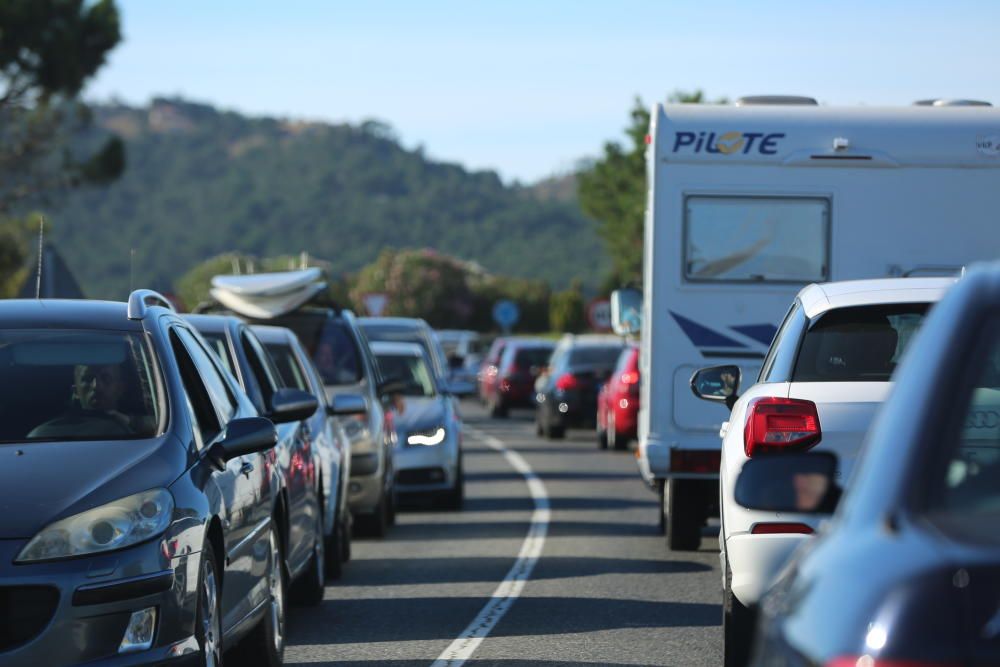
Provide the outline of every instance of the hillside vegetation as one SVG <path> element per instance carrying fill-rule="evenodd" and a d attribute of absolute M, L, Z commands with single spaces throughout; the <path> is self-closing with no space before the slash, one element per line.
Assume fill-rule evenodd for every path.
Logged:
<path fill-rule="evenodd" d="M 269 118 L 251 118 L 180 100 L 157 99 L 147 108 L 94 106 L 95 126 L 124 138 L 128 164 L 121 178 L 110 185 L 73 192 L 57 207 L 49 207 L 54 240 L 89 296 L 122 298 L 131 282 L 169 290 L 178 276 L 205 259 L 228 250 L 265 257 L 305 252 L 328 261 L 334 273 L 354 272 L 375 259 L 383 248 L 429 247 L 482 265 L 488 272 L 544 280 L 558 289 L 578 278 L 595 287 L 610 267 L 593 222 L 581 213 L 574 198 L 521 186 L 505 186 L 492 171 L 469 172 L 457 165 L 431 161 L 420 152 L 403 149 L 387 126 L 374 121 L 356 125 L 295 122 Z"/>

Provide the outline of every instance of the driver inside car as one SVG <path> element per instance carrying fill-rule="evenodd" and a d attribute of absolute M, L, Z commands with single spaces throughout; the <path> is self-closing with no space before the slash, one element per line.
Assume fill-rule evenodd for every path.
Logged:
<path fill-rule="evenodd" d="M 69 411 L 36 427 L 28 434 L 28 438 L 51 439 L 82 431 L 90 435 L 103 435 L 107 437 L 117 437 L 133 434 L 142 427 L 135 423 L 141 417 L 131 417 L 122 410 L 122 399 L 126 393 L 127 387 L 122 366 L 117 364 L 102 365 L 75 365 L 73 375 L 74 379 L 72 405 Z"/>

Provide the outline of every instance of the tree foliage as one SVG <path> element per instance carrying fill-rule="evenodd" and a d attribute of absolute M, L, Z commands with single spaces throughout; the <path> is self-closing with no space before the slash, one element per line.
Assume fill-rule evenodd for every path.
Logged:
<path fill-rule="evenodd" d="M 646 201 L 646 141 L 650 120 L 649 109 L 637 97 L 629 114 L 629 123 L 625 129 L 626 141 L 622 143 L 615 141 L 605 143 L 602 157 L 586 166 L 578 175 L 578 186 L 580 205 L 585 213 L 599 222 L 599 231 L 612 261 L 613 281 L 622 284 L 641 281 L 642 272 L 643 224 Z M 676 91 L 667 98 L 673 103 L 706 103 L 706 96 L 700 89 L 692 92 Z M 726 98 L 721 98 L 712 103 L 726 103 Z"/>
<path fill-rule="evenodd" d="M 89 124 L 90 116 L 86 107 L 76 101 L 81 88 L 103 64 L 108 53 L 121 39 L 118 12 L 113 0 L 4 0 L 0 5 L 0 213 L 8 211 L 16 203 L 84 182 L 106 182 L 120 174 L 125 162 L 122 142 L 114 137 L 104 137 L 101 143 L 74 140 Z"/>
<path fill-rule="evenodd" d="M 553 294 L 550 303 L 550 320 L 553 331 L 572 333 L 578 333 L 584 331 L 588 325 L 585 310 L 585 303 L 582 291 L 582 287 L 579 282 L 575 282 L 570 288 Z"/>
<path fill-rule="evenodd" d="M 120 179 L 104 187 L 77 189 L 49 211 L 58 224 L 56 242 L 88 293 L 97 297 L 116 295 L 128 279 L 130 250 L 135 249 L 135 281 L 167 292 L 178 276 L 208 258 L 229 251 L 256 257 L 297 256 L 302 250 L 329 263 L 329 276 L 354 273 L 377 259 L 384 248 L 433 248 L 442 253 L 479 263 L 488 273 L 538 280 L 560 288 L 579 276 L 590 289 L 609 266 L 594 221 L 581 214 L 576 202 L 537 196 L 532 187 L 505 184 L 491 171 L 467 171 L 459 165 L 430 161 L 420 151 L 401 148 L 386 124 L 368 120 L 363 126 L 297 122 L 268 118 L 251 118 L 176 99 L 156 99 L 148 109 L 113 105 L 93 107 L 95 126 L 125 137 L 130 165 Z"/>

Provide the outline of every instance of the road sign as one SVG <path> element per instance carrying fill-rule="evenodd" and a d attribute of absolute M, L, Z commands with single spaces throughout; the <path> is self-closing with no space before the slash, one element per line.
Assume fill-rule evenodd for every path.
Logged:
<path fill-rule="evenodd" d="M 368 293 L 363 295 L 362 299 L 366 310 L 369 315 L 375 317 L 381 316 L 385 310 L 388 300 L 387 294 L 383 293 Z"/>
<path fill-rule="evenodd" d="M 517 304 L 509 300 L 500 300 L 495 303 L 492 313 L 493 318 L 504 331 L 509 331 L 519 319 L 520 314 Z"/>
<path fill-rule="evenodd" d="M 610 332 L 612 329 L 612 323 L 610 301 L 606 299 L 596 299 L 591 301 L 587 308 L 587 318 L 592 329 L 599 332 Z"/>

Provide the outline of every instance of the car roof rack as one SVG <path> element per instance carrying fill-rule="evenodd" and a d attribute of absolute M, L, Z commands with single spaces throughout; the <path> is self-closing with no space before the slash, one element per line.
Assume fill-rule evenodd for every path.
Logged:
<path fill-rule="evenodd" d="M 128 320 L 143 320 L 149 306 L 160 306 L 176 312 L 172 303 L 164 296 L 158 292 L 148 289 L 137 289 L 131 293 L 128 300 L 127 313 Z"/>

